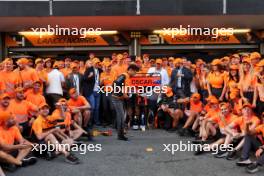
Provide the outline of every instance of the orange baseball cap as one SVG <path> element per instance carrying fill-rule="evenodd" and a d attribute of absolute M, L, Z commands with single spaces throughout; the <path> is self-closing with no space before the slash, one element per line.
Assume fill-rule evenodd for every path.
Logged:
<path fill-rule="evenodd" d="M 55 61 L 53 65 L 53 68 L 57 67 L 58 68 L 60 64 L 60 62 L 59 61 Z"/>
<path fill-rule="evenodd" d="M 43 61 L 43 59 L 42 58 L 38 58 L 35 60 L 35 64 L 42 63 Z"/>
<path fill-rule="evenodd" d="M 249 63 L 250 65 L 251 61 L 250 57 L 245 57 L 242 62 L 243 63 Z"/>
<path fill-rule="evenodd" d="M 70 96 L 71 95 L 76 93 L 77 92 L 75 88 L 71 88 L 69 91 Z"/>
<path fill-rule="evenodd" d="M 24 92 L 24 88 L 22 87 L 17 87 L 15 90 L 15 92 Z"/>
<path fill-rule="evenodd" d="M 258 52 L 253 52 L 250 54 L 250 58 L 251 60 L 254 59 L 260 59 L 261 58 L 261 54 Z"/>
<path fill-rule="evenodd" d="M 20 58 L 17 62 L 17 64 L 28 64 L 29 62 L 30 61 L 26 58 Z"/>
<path fill-rule="evenodd" d="M 211 64 L 212 65 L 220 65 L 222 63 L 220 59 L 214 59 Z"/>
<path fill-rule="evenodd" d="M 3 112 L 1 112 L 0 115 L 0 126 L 4 124 L 11 116 L 12 118 L 12 113 L 5 111 Z"/>
<path fill-rule="evenodd" d="M 172 97 L 173 95 L 173 91 L 171 87 L 167 86 L 166 90 L 165 91 L 166 96 L 168 97 Z"/>
<path fill-rule="evenodd" d="M 169 57 L 168 61 L 174 61 L 174 57 Z"/>
<path fill-rule="evenodd" d="M 200 99 L 201 97 L 202 96 L 198 93 L 193 93 L 191 97 L 194 98 Z"/>
<path fill-rule="evenodd" d="M 46 62 L 51 61 L 51 58 L 47 58 L 43 61 Z"/>
<path fill-rule="evenodd" d="M 264 65 L 264 59 L 263 59 L 259 62 L 258 62 L 257 66 L 259 67 L 263 67 Z"/>
<path fill-rule="evenodd" d="M 40 110 L 41 109 L 45 107 L 51 108 L 50 107 L 47 103 L 43 102 L 45 103 L 41 103 L 39 106 Z"/>
<path fill-rule="evenodd" d="M 162 59 L 156 59 L 156 64 L 162 64 Z"/>
<path fill-rule="evenodd" d="M 94 58 L 92 62 L 94 63 L 92 64 L 96 64 L 101 62 L 100 61 L 99 58 Z"/>
<path fill-rule="evenodd" d="M 1 99 L 8 98 L 12 98 L 6 93 L 5 93 L 1 95 L 0 98 Z"/>
<path fill-rule="evenodd" d="M 13 63 L 13 60 L 10 58 L 4 58 L 6 59 L 2 62 L 5 63 Z"/>
<path fill-rule="evenodd" d="M 242 109 L 246 107 L 250 107 L 248 108 L 252 109 L 252 105 L 249 103 L 245 103 L 242 105 Z"/>

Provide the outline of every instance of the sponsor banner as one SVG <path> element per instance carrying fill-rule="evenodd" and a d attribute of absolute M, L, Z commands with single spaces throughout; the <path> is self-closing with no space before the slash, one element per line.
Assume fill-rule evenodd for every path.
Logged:
<path fill-rule="evenodd" d="M 139 86 L 160 86 L 161 84 L 161 77 L 159 76 L 153 76 L 143 75 L 144 74 L 137 76 L 131 78 L 131 85 L 134 86 L 138 87 Z"/>
<path fill-rule="evenodd" d="M 205 36 L 197 35 L 180 35 L 172 37 L 173 36 L 167 35 L 152 34 L 148 34 L 146 35 L 142 35 L 141 39 L 140 40 L 140 44 L 144 45 L 167 44 L 174 45 L 181 44 L 238 44 L 242 42 L 234 35 L 226 36 L 217 36 L 219 37 L 204 35 Z"/>

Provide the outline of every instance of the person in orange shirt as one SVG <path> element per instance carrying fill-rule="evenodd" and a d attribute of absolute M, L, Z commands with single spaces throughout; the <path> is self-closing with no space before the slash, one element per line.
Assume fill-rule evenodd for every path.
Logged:
<path fill-rule="evenodd" d="M 0 114 L 8 112 L 9 113 L 13 112 L 12 111 L 12 110 L 9 105 L 10 105 L 10 96 L 7 94 L 2 94 L 0 97 Z"/>
<path fill-rule="evenodd" d="M 256 83 L 257 81 L 254 91 L 253 102 L 252 106 L 257 109 L 256 110 L 257 114 L 260 115 L 264 112 L 264 59 L 257 64 L 259 72 L 256 75 Z"/>
<path fill-rule="evenodd" d="M 72 111 L 74 115 L 74 119 L 76 123 L 80 126 L 84 126 L 82 127 L 87 128 L 88 123 L 90 120 L 90 111 L 91 107 L 86 98 L 78 94 L 78 93 L 75 88 L 71 88 L 69 91 L 70 98 L 68 101 L 68 105 L 71 110 Z"/>
<path fill-rule="evenodd" d="M 56 123 L 61 126 L 61 128 L 65 134 L 64 136 L 60 136 L 61 139 L 64 140 L 72 139 L 75 140 L 79 138 L 82 134 L 87 134 L 87 132 L 80 127 L 75 121 L 72 121 L 72 117 L 71 114 L 70 109 L 68 106 L 67 100 L 63 98 L 61 98 L 56 104 L 56 109 L 53 111 L 51 116 L 49 116 L 48 120 L 52 122 Z"/>
<path fill-rule="evenodd" d="M 238 151 L 243 147 L 244 143 L 244 137 L 246 134 L 247 129 L 246 128 L 251 131 L 252 130 L 256 128 L 260 123 L 260 122 L 259 118 L 255 116 L 252 109 L 252 105 L 248 103 L 245 103 L 242 107 L 242 116 L 237 118 L 225 128 L 226 133 L 227 131 L 227 136 L 225 140 L 225 144 L 226 146 L 235 140 L 238 140 L 239 142 L 237 146 L 233 148 L 233 151 L 231 152 L 224 152 L 219 155 L 222 157 L 227 157 L 227 159 L 232 160 L 236 158 L 237 154 Z M 238 131 L 234 131 L 234 129 L 238 129 Z M 251 124 L 248 127 L 247 126 L 247 124 Z"/>
<path fill-rule="evenodd" d="M 149 55 L 147 54 L 143 54 L 143 58 L 142 71 L 143 73 L 147 73 L 149 69 L 151 66 L 149 59 Z"/>
<path fill-rule="evenodd" d="M 180 131 L 179 132 L 180 136 L 189 136 L 190 133 L 189 133 L 191 129 L 188 128 L 193 125 L 194 122 L 199 115 L 202 111 L 203 109 L 203 105 L 200 99 L 201 99 L 201 97 L 199 93 L 193 93 L 191 97 L 189 102 L 190 106 L 190 108 L 189 110 L 185 110 L 185 114 L 187 115 L 187 119 L 184 125 Z"/>
<path fill-rule="evenodd" d="M 249 173 L 255 173 L 259 170 L 259 166 L 263 166 L 264 164 L 264 113 L 262 113 L 261 117 L 261 121 L 262 123 L 252 130 L 249 130 L 250 123 L 247 123 L 246 131 L 245 140 L 242 151 L 241 156 L 239 160 L 236 164 L 239 166 L 247 166 L 246 171 Z M 254 163 L 250 158 L 250 152 L 253 150 L 255 153 L 255 155 L 257 159 Z"/>
<path fill-rule="evenodd" d="M 261 54 L 257 52 L 254 52 L 250 53 L 249 57 L 251 61 L 251 64 L 254 72 L 258 72 L 259 71 L 259 67 L 257 65 L 259 62 L 261 58 Z"/>
<path fill-rule="evenodd" d="M 65 158 L 65 161 L 71 164 L 77 164 L 79 163 L 79 159 L 75 156 L 69 152 L 68 152 L 66 147 L 65 147 L 60 146 L 61 143 L 59 141 L 57 136 L 62 136 L 64 135 L 59 128 L 54 127 L 48 119 L 49 119 L 49 111 L 50 107 L 45 103 L 40 104 L 40 113 L 39 115 L 33 123 L 32 126 L 32 130 L 36 139 L 37 139 L 38 143 L 42 144 L 44 143 L 48 145 L 49 144 L 57 145 L 58 147 L 55 148 L 54 151 L 48 151 L 51 152 L 56 152 L 56 154 L 60 154 L 60 153 L 64 154 Z M 72 140 L 64 140 L 63 143 L 64 146 L 66 145 L 71 146 L 73 142 Z"/>
<path fill-rule="evenodd" d="M 15 98 L 10 101 L 10 109 L 11 109 L 16 121 L 19 126 L 21 131 L 22 131 L 23 136 L 29 136 L 32 123 L 33 123 L 34 119 L 34 118 L 31 117 L 35 115 L 33 114 L 38 112 L 38 107 L 29 102 L 25 100 L 24 90 L 22 87 L 18 87 L 15 91 L 16 92 L 15 97 Z"/>
<path fill-rule="evenodd" d="M 220 112 L 211 118 L 207 120 L 206 126 L 207 134 L 209 134 L 215 138 L 215 141 L 207 146 L 210 150 L 216 150 L 216 147 L 225 142 L 226 133 L 224 128 L 235 120 L 238 117 L 233 114 L 232 113 L 230 104 L 224 102 L 219 105 L 220 109 Z M 198 149 L 195 153 L 195 155 L 198 155 L 204 152 L 205 150 L 204 145 L 202 148 Z M 217 152 L 217 154 L 215 153 L 217 156 L 218 154 Z M 206 152 L 208 150 L 207 148 Z"/>
<path fill-rule="evenodd" d="M 10 58 L 6 58 L 3 62 L 4 66 L 4 70 L 2 71 L 1 72 L 0 76 L 0 80 L 4 83 L 5 89 L 4 93 L 5 92 L 11 96 L 12 97 L 14 97 L 14 91 L 17 81 L 18 77 L 17 79 L 17 73 L 16 75 L 13 71 L 13 60 Z"/>
<path fill-rule="evenodd" d="M 0 151 L 0 156 L 2 155 L 9 162 L 11 158 L 11 163 L 16 165 L 25 167 L 26 166 L 35 164 L 38 160 L 34 157 L 28 155 L 30 154 L 32 148 L 32 144 L 30 142 L 23 138 L 18 127 L 16 126 L 16 122 L 14 116 L 10 113 L 6 112 L 0 114 L 0 143 L 0 147 L 3 152 Z M 14 155 L 12 156 L 16 158 L 15 159 L 9 156 L 9 155 Z"/>
<path fill-rule="evenodd" d="M 226 74 L 223 72 L 222 71 L 220 67 L 221 67 L 221 60 L 219 59 L 215 59 L 211 64 L 212 68 L 211 72 L 208 74 L 207 79 L 207 87 L 209 95 L 213 95 L 217 97 L 220 101 L 223 101 L 226 89 L 227 84 L 226 81 Z"/>
<path fill-rule="evenodd" d="M 229 72 L 227 76 L 227 86 L 226 95 L 226 99 L 229 99 L 230 98 L 230 94 L 237 91 L 239 87 L 239 79 L 240 81 L 239 74 L 239 66 L 237 65 L 230 65 L 229 70 Z"/>
<path fill-rule="evenodd" d="M 110 86 L 112 87 L 114 80 L 116 80 L 116 75 L 112 71 L 111 72 L 112 68 L 111 62 L 107 62 L 104 64 L 105 68 L 104 72 L 101 73 L 100 78 L 100 85 L 103 86 L 104 86 L 104 93 L 102 93 L 102 98 L 103 112 L 103 123 L 106 125 L 110 125 L 110 124 L 114 125 L 114 117 L 115 113 L 114 108 L 112 102 L 112 94 Z"/>
<path fill-rule="evenodd" d="M 47 85 L 48 80 L 48 76 L 46 71 L 44 69 L 44 63 L 43 59 L 39 58 L 38 57 L 35 61 L 36 68 L 35 69 L 39 78 L 39 80 L 41 84 L 41 90 L 42 94 L 43 92 L 44 85 Z"/>
<path fill-rule="evenodd" d="M 122 73 L 126 72 L 127 68 L 127 66 L 124 62 L 124 58 L 122 54 L 118 54 L 117 57 L 117 59 L 118 63 L 112 67 L 112 72 L 113 74 L 114 72 L 117 77 L 121 75 Z"/>
<path fill-rule="evenodd" d="M 256 77 L 255 73 L 252 73 L 251 68 L 251 59 L 246 57 L 242 62 L 243 66 L 243 69 L 241 73 L 239 84 L 240 93 L 241 97 L 244 101 L 247 101 L 252 104 L 253 102 L 254 95 L 254 91 L 256 84 Z"/>
<path fill-rule="evenodd" d="M 40 106 L 40 104 L 46 103 L 45 97 L 42 95 L 41 90 L 41 85 L 40 81 L 36 81 L 33 85 L 33 89 L 29 92 L 25 94 L 26 98 L 27 101 L 33 104 L 38 107 Z"/>
<path fill-rule="evenodd" d="M 63 74 L 65 78 L 72 72 L 71 65 L 71 59 L 69 58 L 65 58 L 64 63 L 64 68 L 60 70 Z"/>
<path fill-rule="evenodd" d="M 35 69 L 29 67 L 28 64 L 28 59 L 24 58 L 22 58 L 17 61 L 18 67 L 14 72 L 18 75 L 17 78 L 18 76 L 17 84 L 25 89 L 25 91 L 31 89 L 34 82 L 39 81 L 39 78 L 37 73 Z"/>

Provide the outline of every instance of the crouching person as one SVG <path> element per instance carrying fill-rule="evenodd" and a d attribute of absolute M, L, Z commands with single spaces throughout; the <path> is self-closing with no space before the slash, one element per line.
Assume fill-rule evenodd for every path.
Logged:
<path fill-rule="evenodd" d="M 161 100 L 158 102 L 159 106 L 157 116 L 157 120 L 158 126 L 165 129 L 166 130 L 171 131 L 175 131 L 178 125 L 179 121 L 183 116 L 183 113 L 181 109 L 179 109 L 177 102 L 174 102 L 173 92 L 171 87 L 167 87 L 165 94 L 162 94 Z"/>
<path fill-rule="evenodd" d="M 14 170 L 17 166 L 21 166 L 23 167 L 35 164 L 37 161 L 36 157 L 34 157 L 30 155 L 31 153 L 32 145 L 30 142 L 23 138 L 18 127 L 16 126 L 16 122 L 14 116 L 11 114 L 7 112 L 2 112 L 0 115 L 0 151 L 1 165 L 9 170 L 9 169 Z"/>
<path fill-rule="evenodd" d="M 41 145 L 54 145 L 53 150 L 55 150 L 55 153 L 57 155 L 61 153 L 65 156 L 65 161 L 71 164 L 78 164 L 80 160 L 68 151 L 66 150 L 69 149 L 72 144 L 72 140 L 67 140 L 68 137 L 60 130 L 62 129 L 57 128 L 48 120 L 50 116 L 49 115 L 49 111 L 50 107 L 46 103 L 42 103 L 44 104 L 41 104 L 39 108 L 40 108 L 39 116 L 37 118 L 33 123 L 32 128 L 33 134 L 36 139 L 37 143 Z M 54 151 L 47 151 L 47 153 L 53 153 Z M 59 140 L 57 136 L 61 136 L 61 140 L 60 138 Z M 62 147 L 68 145 L 70 147 Z M 46 157 L 52 157 L 52 155 L 50 155 Z M 63 145 L 59 145 L 62 144 L 63 142 Z M 62 140 L 63 137 L 64 140 Z"/>

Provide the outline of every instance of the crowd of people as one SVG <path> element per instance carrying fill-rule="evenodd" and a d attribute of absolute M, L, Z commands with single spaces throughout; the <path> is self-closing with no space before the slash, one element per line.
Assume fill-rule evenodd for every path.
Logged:
<path fill-rule="evenodd" d="M 126 52 L 121 54 L 113 53 L 111 57 L 98 58 L 92 52 L 86 61 L 75 60 L 68 57 L 62 60 L 57 60 L 53 58 L 38 58 L 34 59 L 22 58 L 15 60 L 8 58 L 4 59 L 0 65 L 0 149 L 1 167 L 8 170 L 14 170 L 18 167 L 24 167 L 37 163 L 36 156 L 51 159 L 61 154 L 65 157 L 65 161 L 72 164 L 79 164 L 79 159 L 73 153 L 63 148 L 56 148 L 54 152 L 47 151 L 43 154 L 32 152 L 33 144 L 72 144 L 77 143 L 84 138 L 89 141 L 93 140 L 92 129 L 100 126 L 116 128 L 119 140 L 128 140 L 126 134 L 130 128 L 144 130 L 154 128 L 158 128 L 177 133 L 182 136 L 194 137 L 193 143 L 198 143 L 202 145 L 194 154 L 198 155 L 207 152 L 203 146 L 208 143 L 212 150 L 221 144 L 225 145 L 214 157 L 219 158 L 225 158 L 229 160 L 234 160 L 238 158 L 237 166 L 245 166 L 248 173 L 255 173 L 264 162 L 264 62 L 258 52 L 235 54 L 214 59 L 208 64 L 202 59 L 197 59 L 192 62 L 183 57 L 179 58 L 169 57 L 151 59 L 148 54 L 132 59 Z M 165 92 L 155 93 L 148 96 L 134 92 L 115 92 L 108 94 L 107 89 L 114 84 L 121 87 L 131 85 L 131 79 L 140 74 L 149 77 L 158 75 L 160 79 L 160 86 L 166 87 Z M 232 150 L 227 150 L 229 144 L 233 144 Z M 254 162 L 250 156 L 252 151 L 254 155 Z M 100 90 L 104 86 L 104 93 Z M 4 175 L 3 170 L 0 176 Z"/>

